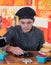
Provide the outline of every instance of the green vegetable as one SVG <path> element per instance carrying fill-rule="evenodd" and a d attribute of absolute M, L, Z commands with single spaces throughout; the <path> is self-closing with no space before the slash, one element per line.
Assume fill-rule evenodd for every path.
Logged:
<path fill-rule="evenodd" d="M 5 54 L 6 52 L 2 50 L 0 50 L 0 54 Z"/>

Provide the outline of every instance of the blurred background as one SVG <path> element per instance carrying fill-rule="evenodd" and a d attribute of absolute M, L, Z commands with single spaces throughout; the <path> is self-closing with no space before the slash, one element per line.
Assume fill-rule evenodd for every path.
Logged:
<path fill-rule="evenodd" d="M 51 43 L 51 0 L 0 0 L 0 36 L 2 36 L 6 33 L 8 28 L 12 26 L 19 25 L 20 25 L 18 21 L 18 18 L 16 15 L 16 19 L 17 21 L 15 21 L 15 17 L 14 17 L 16 12 L 21 8 L 24 7 L 29 6 L 27 7 L 32 7 L 36 12 L 35 21 L 33 25 L 41 29 L 42 31 L 43 29 L 45 41 Z"/>

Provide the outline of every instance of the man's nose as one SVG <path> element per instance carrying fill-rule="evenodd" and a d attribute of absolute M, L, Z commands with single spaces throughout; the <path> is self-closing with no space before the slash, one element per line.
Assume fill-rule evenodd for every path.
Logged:
<path fill-rule="evenodd" d="M 25 24 L 25 28 L 26 27 L 29 25 Z"/>

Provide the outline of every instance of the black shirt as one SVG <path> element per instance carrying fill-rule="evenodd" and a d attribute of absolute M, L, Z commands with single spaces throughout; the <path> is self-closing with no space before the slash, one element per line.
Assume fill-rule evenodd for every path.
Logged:
<path fill-rule="evenodd" d="M 44 42 L 44 39 L 43 32 L 39 29 L 33 26 L 31 30 L 32 31 L 30 31 L 27 33 L 22 32 L 22 30 L 20 26 L 14 26 L 16 27 L 11 27 L 7 33 L 5 35 L 7 42 L 8 43 L 12 46 L 17 47 L 19 47 L 23 49 L 24 50 L 28 50 L 26 51 L 31 50 L 40 50 L 40 49 L 42 46 Z"/>

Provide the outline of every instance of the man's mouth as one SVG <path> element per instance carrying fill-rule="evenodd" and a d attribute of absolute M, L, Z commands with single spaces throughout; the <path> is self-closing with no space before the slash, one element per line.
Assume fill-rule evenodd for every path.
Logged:
<path fill-rule="evenodd" d="M 27 30 L 29 29 L 25 29 L 23 30 Z"/>

